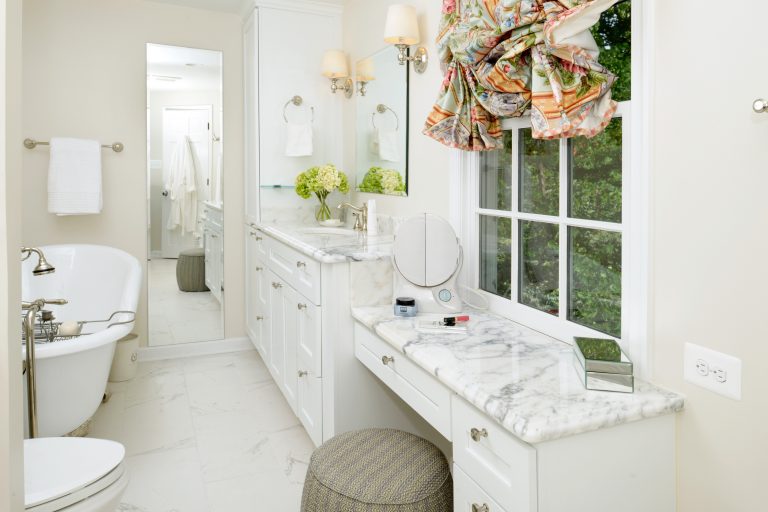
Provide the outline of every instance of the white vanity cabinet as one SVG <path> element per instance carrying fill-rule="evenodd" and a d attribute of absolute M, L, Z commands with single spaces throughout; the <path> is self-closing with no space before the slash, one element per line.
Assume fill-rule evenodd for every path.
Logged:
<path fill-rule="evenodd" d="M 454 492 L 454 512 L 648 512 L 673 512 L 675 508 L 675 414 L 663 414 L 616 425 L 606 404 L 609 399 L 591 401 L 575 393 L 574 400 L 582 405 L 579 411 L 581 418 L 560 418 L 560 423 L 552 425 L 557 433 L 547 437 L 535 432 L 526 432 L 528 421 L 520 425 L 522 436 L 514 434 L 479 406 L 469 402 L 450 387 L 424 368 L 438 359 L 448 364 L 453 361 L 446 352 L 450 347 L 438 344 L 429 362 L 413 359 L 395 346 L 408 346 L 411 340 L 426 343 L 389 316 L 382 315 L 386 320 L 380 323 L 366 321 L 391 337 L 403 336 L 393 345 L 361 321 L 355 322 L 355 353 L 358 361 L 450 442 L 453 466 Z M 466 389 L 470 396 L 481 397 L 492 409 L 498 406 L 493 397 L 484 395 L 481 383 L 470 385 L 460 368 L 452 366 L 443 375 L 453 384 Z M 584 432 L 574 425 L 591 415 L 605 416 L 604 427 Z M 525 372 L 513 366 L 504 368 L 488 363 L 487 367 L 496 379 L 503 378 L 504 372 Z M 480 359 L 468 361 L 468 368 L 478 369 Z M 524 360 L 517 360 L 516 365 L 531 364 Z M 511 393 L 524 391 L 510 386 Z M 467 351 L 467 340 L 462 340 L 462 345 Z M 542 393 L 541 400 L 546 402 L 548 396 Z M 548 414 L 544 403 L 541 414 Z M 429 440 L 439 443 L 438 435 Z"/>
<path fill-rule="evenodd" d="M 321 345 L 322 309 L 318 303 L 320 285 L 319 264 L 255 229 L 248 231 L 246 244 L 247 258 L 246 314 L 248 335 L 259 352 L 280 390 L 314 442 L 318 445 L 323 442 L 322 399 L 322 366 Z M 312 298 L 305 295 L 308 291 Z"/>
<path fill-rule="evenodd" d="M 202 214 L 203 242 L 205 258 L 205 283 L 215 298 L 221 303 L 223 299 L 224 280 L 223 259 L 224 244 L 223 233 L 223 213 L 221 209 L 205 203 Z"/>

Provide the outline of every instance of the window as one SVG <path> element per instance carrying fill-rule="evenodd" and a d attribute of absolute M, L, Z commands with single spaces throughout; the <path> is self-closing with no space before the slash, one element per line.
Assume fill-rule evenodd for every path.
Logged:
<path fill-rule="evenodd" d="M 601 50 L 601 62 L 618 76 L 612 95 L 621 104 L 614 118 L 603 133 L 591 139 L 580 137 L 567 140 L 540 140 L 532 138 L 528 119 L 504 119 L 504 149 L 479 155 L 470 159 L 477 171 L 466 190 L 475 196 L 466 201 L 471 207 L 471 217 L 464 222 L 474 232 L 470 239 L 478 253 L 468 259 L 474 285 L 487 293 L 493 310 L 538 330 L 567 341 L 578 335 L 625 337 L 629 300 L 629 234 L 631 227 L 630 180 L 631 2 L 624 0 L 605 12 L 592 32 Z"/>

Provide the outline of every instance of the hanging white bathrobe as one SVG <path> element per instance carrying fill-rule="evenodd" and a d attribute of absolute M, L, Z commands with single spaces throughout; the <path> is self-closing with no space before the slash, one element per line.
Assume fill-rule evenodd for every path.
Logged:
<path fill-rule="evenodd" d="M 172 157 L 165 189 L 169 191 L 170 209 L 166 229 L 173 230 L 180 227 L 182 234 L 195 232 L 197 228 L 197 192 L 196 171 L 189 137 L 181 136 Z"/>

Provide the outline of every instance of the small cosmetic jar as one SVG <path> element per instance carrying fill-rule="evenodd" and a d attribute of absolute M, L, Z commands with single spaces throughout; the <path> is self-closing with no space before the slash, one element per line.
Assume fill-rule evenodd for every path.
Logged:
<path fill-rule="evenodd" d="M 417 312 L 417 308 L 416 303 L 414 298 L 406 297 L 398 297 L 395 302 L 394 309 L 394 315 L 397 316 L 408 317 L 412 317 L 416 316 Z"/>

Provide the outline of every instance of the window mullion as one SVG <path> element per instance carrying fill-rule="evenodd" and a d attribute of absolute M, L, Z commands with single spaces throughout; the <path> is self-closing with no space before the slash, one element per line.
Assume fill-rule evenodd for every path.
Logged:
<path fill-rule="evenodd" d="M 511 239 L 511 252 L 510 256 L 511 271 L 511 275 L 514 279 L 510 287 L 511 291 L 510 298 L 513 306 L 519 303 L 519 286 L 520 280 L 519 271 L 520 267 L 519 262 L 519 255 L 520 251 L 519 242 L 519 228 L 518 215 L 520 210 L 519 195 L 520 170 L 519 165 L 520 157 L 519 153 L 520 145 L 520 130 L 515 128 L 512 132 L 512 156 L 511 161 L 512 169 L 511 192 L 511 211 L 512 215 L 510 235 Z"/>
<path fill-rule="evenodd" d="M 559 287 L 558 316 L 562 319 L 567 319 L 567 301 L 568 279 L 567 243 L 568 229 L 566 221 L 568 216 L 568 200 L 569 196 L 568 171 L 568 144 L 567 139 L 560 139 L 559 172 L 560 181 L 559 186 L 559 258 Z"/>

